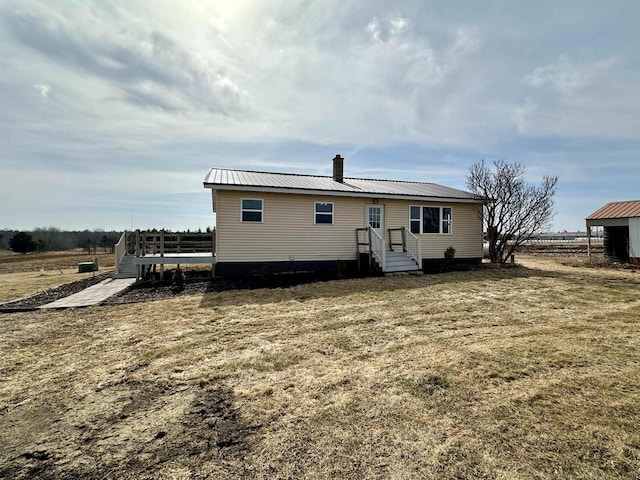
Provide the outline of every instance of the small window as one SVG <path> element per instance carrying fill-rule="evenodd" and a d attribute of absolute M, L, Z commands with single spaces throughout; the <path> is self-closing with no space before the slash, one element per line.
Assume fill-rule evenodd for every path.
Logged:
<path fill-rule="evenodd" d="M 242 199 L 241 220 L 243 222 L 262 222 L 263 218 L 263 199 Z"/>
<path fill-rule="evenodd" d="M 420 206 L 410 206 L 410 231 L 415 234 L 419 234 L 421 232 L 420 223 Z"/>
<path fill-rule="evenodd" d="M 382 221 L 382 207 L 378 206 L 368 206 L 368 225 L 374 229 L 380 229 Z"/>
<path fill-rule="evenodd" d="M 442 210 L 442 233 L 444 234 L 448 234 L 452 233 L 451 227 L 452 219 L 452 209 L 449 207 L 443 207 Z"/>
<path fill-rule="evenodd" d="M 423 233 L 440 233 L 440 207 L 423 207 L 423 214 L 422 218 L 423 222 Z"/>
<path fill-rule="evenodd" d="M 333 203 L 327 203 L 315 202 L 315 224 L 333 224 Z"/>

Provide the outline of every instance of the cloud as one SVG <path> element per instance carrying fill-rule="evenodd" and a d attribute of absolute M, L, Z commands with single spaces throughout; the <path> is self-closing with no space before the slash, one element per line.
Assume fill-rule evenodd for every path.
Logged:
<path fill-rule="evenodd" d="M 525 77 L 525 81 L 531 86 L 539 88 L 547 86 L 560 93 L 567 96 L 578 94 L 582 90 L 603 78 L 609 71 L 616 61 L 615 57 L 602 60 L 584 65 L 578 65 L 572 62 L 567 57 L 563 57 L 557 62 L 543 65 L 538 67 Z"/>
<path fill-rule="evenodd" d="M 39 92 L 42 97 L 47 97 L 50 91 L 51 91 L 51 87 L 49 85 L 45 84 L 37 84 L 33 85 L 34 90 L 35 89 Z"/>
<path fill-rule="evenodd" d="M 511 118 L 520 133 L 539 136 L 557 135 L 562 136 L 579 136 L 609 138 L 635 138 L 640 127 L 640 119 L 637 114 L 640 109 L 640 88 L 638 72 L 628 66 L 622 56 L 617 54 L 586 62 L 578 62 L 565 55 L 555 62 L 542 64 L 536 67 L 523 77 L 525 100 L 512 108 Z"/>
<path fill-rule="evenodd" d="M 128 20 L 127 16 L 108 11 L 87 8 L 79 12 L 60 12 L 35 8 L 28 12 L 11 12 L 5 19 L 5 25 L 17 40 L 39 53 L 62 68 L 72 68 L 78 72 L 100 78 L 120 90 L 123 99 L 134 105 L 176 111 L 202 110 L 226 115 L 246 109 L 245 99 L 246 93 L 226 74 L 224 65 L 182 47 L 167 33 L 151 29 L 151 25 L 144 25 Z M 80 25 L 76 16 L 85 17 Z"/>
<path fill-rule="evenodd" d="M 410 94 L 411 90 L 427 84 L 437 84 L 443 79 L 445 72 L 437 60 L 435 51 L 430 47 L 427 38 L 415 34 L 412 30 L 408 19 L 398 15 L 384 21 L 373 18 L 366 27 L 366 31 L 370 34 L 370 42 L 364 53 L 361 75 L 384 90 L 391 88 L 399 91 L 402 85 L 402 92 Z"/>
<path fill-rule="evenodd" d="M 576 6 L 557 2 L 533 7 L 514 2 L 493 7 L 465 0 L 453 8 L 446 2 L 383 1 L 349 2 L 330 0 L 295 2 L 284 0 L 187 1 L 100 0 L 6 0 L 0 3 L 0 105 L 1 172 L 0 204 L 15 206 L 2 211 L 18 223 L 27 210 L 13 211 L 31 171 L 48 173 L 39 179 L 38 192 L 54 191 L 69 205 L 98 197 L 108 210 L 110 197 L 134 204 L 167 187 L 167 178 L 175 179 L 176 190 L 200 189 L 201 178 L 211 165 L 327 174 L 334 154 L 343 153 L 352 172 L 401 179 L 413 172 L 426 182 L 433 179 L 455 186 L 468 166 L 482 157 L 524 161 L 534 174 L 559 172 L 562 181 L 580 182 L 580 190 L 605 191 L 598 181 L 637 192 L 634 162 L 639 157 L 640 105 L 640 71 L 635 50 L 637 7 L 628 4 L 623 11 L 592 3 Z M 150 172 L 144 189 L 122 180 L 130 170 Z M 37 202 L 21 196 L 27 208 L 39 214 Z M 75 172 L 85 172 L 82 182 L 69 182 Z M 600 165 L 622 165 L 606 175 Z M 80 191 L 75 183 L 91 185 Z"/>

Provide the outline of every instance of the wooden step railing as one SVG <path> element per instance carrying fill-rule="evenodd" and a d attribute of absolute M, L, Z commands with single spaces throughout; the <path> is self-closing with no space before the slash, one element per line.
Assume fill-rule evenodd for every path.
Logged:
<path fill-rule="evenodd" d="M 405 226 L 398 228 L 391 228 L 387 229 L 388 233 L 388 243 L 390 251 L 395 251 L 395 247 L 401 247 L 403 252 L 408 254 L 420 267 L 421 265 L 421 248 L 419 238 L 415 235 Z M 398 242 L 398 236 L 400 237 Z"/>
<path fill-rule="evenodd" d="M 358 268 L 360 271 L 360 255 L 362 252 L 361 247 L 367 247 L 364 253 L 368 253 L 369 259 L 369 268 L 373 268 L 373 261 L 375 257 L 383 272 L 386 267 L 386 252 L 384 240 L 372 227 L 356 228 L 356 242 L 357 250 L 356 254 L 358 262 Z"/>

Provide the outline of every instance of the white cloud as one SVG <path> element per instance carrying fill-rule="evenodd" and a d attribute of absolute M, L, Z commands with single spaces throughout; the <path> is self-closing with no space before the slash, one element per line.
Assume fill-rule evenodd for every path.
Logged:
<path fill-rule="evenodd" d="M 47 97 L 50 91 L 51 91 L 51 87 L 49 85 L 45 84 L 37 84 L 33 85 L 34 90 L 35 89 L 39 92 L 42 97 Z"/>
<path fill-rule="evenodd" d="M 387 152 L 411 143 L 425 149 L 412 164 L 399 157 L 391 169 L 382 161 L 379 173 L 358 155 L 358 170 L 402 177 L 409 170 L 440 175 L 446 148 L 496 155 L 521 140 L 552 138 L 590 138 L 636 142 L 640 128 L 640 70 L 635 59 L 636 27 L 619 22 L 620 12 L 586 4 L 574 18 L 573 6 L 561 4 L 531 10 L 514 3 L 494 9 L 465 1 L 452 8 L 445 2 L 368 2 L 263 0 L 146 2 L 141 0 L 81 1 L 6 0 L 0 3 L 0 58 L 4 59 L 0 83 L 0 143 L 3 147 L 2 170 L 12 167 L 52 172 L 51 178 L 74 191 L 64 180 L 66 173 L 84 169 L 101 178 L 116 193 L 124 165 L 157 172 L 196 171 L 195 176 L 178 178 L 187 183 L 213 165 L 259 165 L 265 169 L 286 167 L 315 172 L 327 168 L 332 154 L 380 150 Z M 511 151 L 510 159 L 527 158 L 530 163 L 538 161 L 525 148 Z M 467 157 L 444 161 L 458 172 L 466 168 Z M 558 160 L 576 166 L 584 155 L 570 153 Z M 121 197 L 133 195 L 131 185 L 122 181 Z M 635 145 L 628 153 L 629 158 L 639 158 Z M 604 30 L 597 38 L 592 34 L 595 26 Z M 165 187 L 164 179 L 154 178 L 160 189 Z M 633 18 L 634 8 L 628 6 L 627 18 Z"/>
<path fill-rule="evenodd" d="M 579 63 L 566 56 L 561 57 L 557 62 L 544 64 L 537 67 L 524 76 L 524 84 L 529 87 L 525 102 L 513 107 L 511 117 L 519 132 L 539 136 L 591 136 L 607 138 L 635 138 L 640 127 L 640 84 L 638 84 L 638 72 L 622 67 L 623 58 L 619 54 L 602 59 Z"/>
<path fill-rule="evenodd" d="M 514 107 L 512 115 L 513 120 L 516 125 L 519 132 L 524 133 L 526 132 L 537 106 L 531 97 L 527 97 L 524 104 L 519 106 Z"/>
<path fill-rule="evenodd" d="M 614 64 L 616 60 L 615 58 L 610 58 L 584 65 L 578 65 L 570 61 L 567 57 L 563 57 L 557 62 L 543 65 L 538 67 L 525 77 L 525 81 L 530 85 L 534 87 L 542 87 L 547 86 L 564 95 L 574 95 L 596 82 L 603 79 Z"/>

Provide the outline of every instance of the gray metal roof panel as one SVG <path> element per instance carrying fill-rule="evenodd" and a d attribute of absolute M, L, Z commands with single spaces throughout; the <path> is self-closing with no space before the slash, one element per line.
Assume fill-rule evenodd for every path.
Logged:
<path fill-rule="evenodd" d="M 205 178 L 204 184 L 208 187 L 223 186 L 262 187 L 288 190 L 286 189 L 321 191 L 386 195 L 436 197 L 475 200 L 475 196 L 468 192 L 432 183 L 370 179 L 344 177 L 344 183 L 335 182 L 331 176 L 322 176 L 237 170 L 212 167 Z"/>

